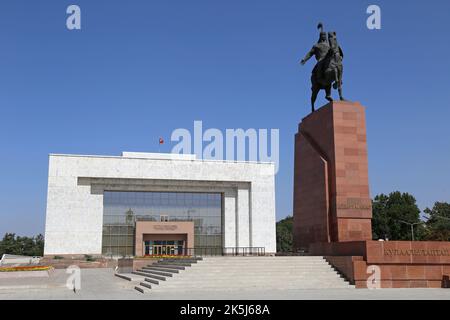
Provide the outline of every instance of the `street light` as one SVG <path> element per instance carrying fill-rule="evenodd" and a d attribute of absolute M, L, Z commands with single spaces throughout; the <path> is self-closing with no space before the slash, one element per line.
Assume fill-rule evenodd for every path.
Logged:
<path fill-rule="evenodd" d="M 413 242 L 414 240 L 414 225 L 417 225 L 422 223 L 424 222 L 411 223 L 406 221 L 400 220 L 396 220 L 398 221 L 405 224 L 409 225 L 411 228 L 411 236 Z"/>

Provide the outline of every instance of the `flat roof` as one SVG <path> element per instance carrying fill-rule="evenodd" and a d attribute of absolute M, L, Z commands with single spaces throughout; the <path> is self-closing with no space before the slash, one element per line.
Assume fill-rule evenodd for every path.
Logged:
<path fill-rule="evenodd" d="M 72 157 L 99 158 L 131 159 L 150 160 L 161 160 L 165 161 L 169 160 L 184 161 L 208 162 L 223 163 L 240 163 L 259 164 L 263 164 L 274 165 L 274 162 L 254 161 L 223 160 L 205 159 L 198 159 L 195 154 L 186 154 L 164 153 L 155 153 L 133 152 L 122 152 L 122 156 L 98 155 L 90 155 L 68 154 L 62 154 L 50 153 L 49 156 Z"/>

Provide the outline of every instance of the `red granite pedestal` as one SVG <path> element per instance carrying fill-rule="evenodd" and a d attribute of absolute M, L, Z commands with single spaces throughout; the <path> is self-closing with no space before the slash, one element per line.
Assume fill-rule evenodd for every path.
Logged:
<path fill-rule="evenodd" d="M 352 283 L 358 288 L 376 287 L 375 284 L 382 288 L 450 288 L 450 242 L 420 241 L 356 241 L 354 242 L 316 243 L 309 247 L 310 254 L 323 256 Z M 378 271 L 378 283 L 371 281 L 374 277 L 374 265 Z"/>
<path fill-rule="evenodd" d="M 307 250 L 310 244 L 318 242 L 331 242 L 371 240 L 371 201 L 369 193 L 365 116 L 364 107 L 358 103 L 334 101 L 330 103 L 304 118 L 300 124 L 295 139 L 294 200 L 294 248 Z"/>
<path fill-rule="evenodd" d="M 450 287 L 450 242 L 372 241 L 372 232 L 371 228 L 372 208 L 369 190 L 365 116 L 364 108 L 360 103 L 346 102 L 331 102 L 303 119 L 298 128 L 298 132 L 295 137 L 293 235 L 294 239 L 294 250 L 307 250 L 309 254 L 325 256 L 327 260 L 358 288 L 365 288 L 372 285 L 378 285 L 385 288 L 400 287 L 404 288 L 417 287 Z M 375 283 L 373 270 L 377 269 L 378 274 Z"/>

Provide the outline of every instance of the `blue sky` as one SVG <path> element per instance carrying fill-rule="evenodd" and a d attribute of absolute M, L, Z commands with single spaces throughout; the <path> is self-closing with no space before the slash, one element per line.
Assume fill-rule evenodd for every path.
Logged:
<path fill-rule="evenodd" d="M 7 231 L 29 236 L 44 231 L 48 161 L 48 153 L 103 154 L 119 155 L 121 151 L 158 152 L 158 136 L 167 138 L 161 151 L 169 152 L 173 145 L 168 139 L 175 128 L 192 129 L 194 120 L 202 120 L 204 128 L 280 128 L 280 168 L 277 178 L 277 219 L 292 213 L 293 142 L 297 124 L 309 111 L 311 61 L 302 68 L 297 63 L 318 39 L 317 22 L 323 21 L 327 30 L 335 30 L 345 53 L 344 93 L 347 99 L 360 101 L 366 108 L 371 195 L 398 190 L 413 193 L 422 209 L 438 201 L 450 201 L 450 89 L 450 64 L 446 57 L 450 51 L 447 22 L 450 15 L 450 1 L 279 1 L 269 0 L 185 1 L 139 0 L 126 1 L 44 0 L 40 1 L 1 0 L 0 8 L 0 235 Z M 82 31 L 67 31 L 65 9 L 71 4 L 80 5 L 82 12 Z M 382 11 L 382 30 L 368 31 L 366 9 L 369 4 L 378 4 Z M 321 93 L 318 105 L 326 103 Z"/>

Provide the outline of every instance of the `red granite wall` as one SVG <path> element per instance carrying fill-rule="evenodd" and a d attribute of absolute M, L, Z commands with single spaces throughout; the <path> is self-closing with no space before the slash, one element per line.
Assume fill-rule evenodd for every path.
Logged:
<path fill-rule="evenodd" d="M 318 242 L 359 241 L 371 239 L 371 203 L 368 180 L 368 169 L 364 107 L 357 103 L 337 101 L 330 103 L 304 118 L 300 124 L 295 139 L 294 182 L 294 243 L 295 249 L 303 249 L 308 248 L 310 244 Z"/>
<path fill-rule="evenodd" d="M 302 154 L 301 159 L 295 168 L 294 177 L 296 193 L 294 197 L 294 212 L 315 213 L 313 214 L 300 214 L 294 215 L 294 245 L 296 248 L 307 249 L 310 242 L 329 242 L 330 238 L 328 228 L 329 224 L 328 220 L 329 212 L 328 185 L 328 171 L 327 162 L 314 148 L 303 135 L 297 133 L 296 140 L 296 155 Z"/>
<path fill-rule="evenodd" d="M 373 275 L 370 266 L 376 266 L 379 271 L 379 284 L 381 288 L 414 288 L 421 287 L 436 288 L 449 287 L 450 267 L 450 242 L 412 241 L 365 241 L 363 242 L 319 243 L 311 246 L 311 251 L 318 255 L 325 255 L 327 260 L 358 288 L 366 288 L 368 278 Z"/>

